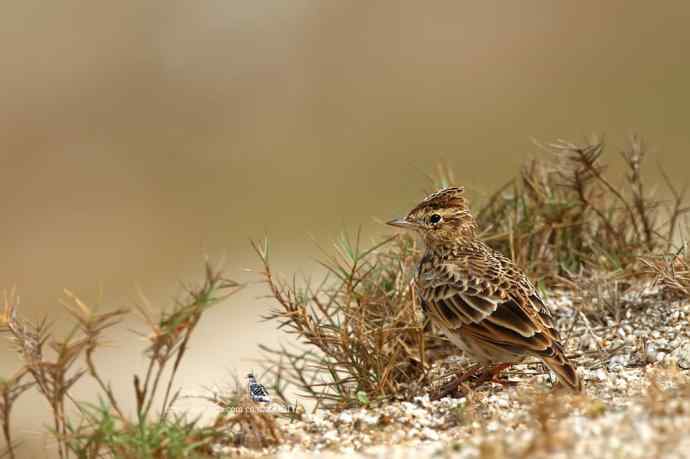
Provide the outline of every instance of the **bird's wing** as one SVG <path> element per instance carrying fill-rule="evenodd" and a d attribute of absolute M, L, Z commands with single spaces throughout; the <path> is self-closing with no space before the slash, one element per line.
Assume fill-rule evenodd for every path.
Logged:
<path fill-rule="evenodd" d="M 553 347 L 558 341 L 558 333 L 553 327 L 550 312 L 526 276 L 506 258 L 485 246 L 478 246 L 467 252 L 458 254 L 436 265 L 434 269 L 419 272 L 420 294 L 424 299 L 429 315 L 450 330 L 456 329 L 488 343 L 512 349 L 516 352 L 547 356 L 556 351 Z"/>

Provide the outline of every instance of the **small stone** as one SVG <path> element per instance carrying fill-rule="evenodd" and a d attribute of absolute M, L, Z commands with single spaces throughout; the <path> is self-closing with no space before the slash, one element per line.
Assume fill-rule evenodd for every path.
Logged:
<path fill-rule="evenodd" d="M 627 390 L 628 386 L 627 380 L 623 378 L 618 378 L 615 385 L 616 389 L 620 390 L 620 391 L 624 392 Z"/>
<path fill-rule="evenodd" d="M 422 438 L 433 441 L 438 441 L 440 438 L 438 433 L 434 430 L 430 428 L 426 427 L 421 432 Z"/>
<path fill-rule="evenodd" d="M 603 368 L 600 368 L 594 372 L 593 377 L 598 381 L 602 382 L 607 380 L 608 376 L 606 372 Z"/>
<path fill-rule="evenodd" d="M 329 442 L 336 442 L 339 440 L 339 436 L 337 431 L 335 430 L 330 430 L 325 433 L 324 433 L 322 438 L 326 441 Z"/>
<path fill-rule="evenodd" d="M 360 420 L 368 425 L 376 425 L 379 421 L 379 416 L 370 414 L 366 414 L 366 415 L 361 417 Z"/>
<path fill-rule="evenodd" d="M 352 423 L 353 419 L 352 415 L 346 411 L 342 411 L 344 412 L 341 412 L 337 419 L 341 423 L 348 424 Z"/>
<path fill-rule="evenodd" d="M 608 363 L 608 367 L 609 371 L 613 371 L 617 372 L 622 370 L 628 365 L 629 361 L 629 355 L 623 354 L 613 356 Z"/>
<path fill-rule="evenodd" d="M 503 397 L 493 396 L 494 397 L 490 397 L 490 401 L 494 402 L 497 407 L 500 408 L 508 408 L 510 405 L 509 401 Z"/>
<path fill-rule="evenodd" d="M 672 354 L 676 360 L 679 367 L 686 370 L 690 369 L 690 343 L 687 343 L 682 346 L 678 347 Z"/>
<path fill-rule="evenodd" d="M 590 338 L 589 343 L 588 341 L 587 347 L 589 351 L 594 351 L 598 350 L 599 347 L 595 339 L 594 338 Z"/>
<path fill-rule="evenodd" d="M 393 434 L 391 438 L 392 443 L 395 444 L 399 443 L 404 440 L 405 436 L 405 432 L 402 430 L 398 430 L 393 433 Z"/>
<path fill-rule="evenodd" d="M 414 398 L 414 402 L 424 407 L 429 407 L 431 404 L 430 399 L 428 394 L 426 394 L 422 396 L 418 396 Z"/>
<path fill-rule="evenodd" d="M 486 428 L 488 432 L 497 432 L 500 426 L 499 422 L 496 420 L 492 420 L 487 423 Z"/>

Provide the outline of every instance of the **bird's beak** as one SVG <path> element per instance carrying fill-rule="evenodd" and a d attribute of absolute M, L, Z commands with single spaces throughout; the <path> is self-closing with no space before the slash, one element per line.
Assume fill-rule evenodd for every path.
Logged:
<path fill-rule="evenodd" d="M 392 226 L 399 227 L 405 229 L 413 229 L 418 228 L 416 224 L 404 218 L 399 218 L 387 222 L 387 224 Z"/>

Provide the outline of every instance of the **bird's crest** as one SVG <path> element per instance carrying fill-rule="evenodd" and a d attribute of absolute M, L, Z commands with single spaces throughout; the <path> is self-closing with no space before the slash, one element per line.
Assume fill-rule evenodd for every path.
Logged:
<path fill-rule="evenodd" d="M 464 187 L 448 187 L 428 195 L 416 208 L 427 207 L 441 208 L 456 207 L 460 207 L 464 208 L 467 207 L 467 201 L 464 195 Z"/>

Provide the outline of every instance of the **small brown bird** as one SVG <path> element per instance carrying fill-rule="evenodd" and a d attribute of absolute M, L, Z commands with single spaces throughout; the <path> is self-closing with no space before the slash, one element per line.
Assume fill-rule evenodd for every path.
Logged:
<path fill-rule="evenodd" d="M 479 368 L 483 368 L 487 376 L 494 377 L 503 369 L 530 356 L 538 357 L 552 370 L 565 385 L 578 392 L 582 390 L 582 384 L 575 367 L 565 356 L 549 310 L 526 275 L 507 258 L 477 238 L 478 227 L 460 187 L 443 189 L 427 197 L 403 218 L 390 221 L 390 225 L 418 231 L 426 246 L 415 279 L 422 308 L 429 319 L 454 344 L 464 350 L 469 357 L 481 364 L 460 377 L 444 391 L 444 395 L 452 391 L 467 378 L 474 376 Z"/>

